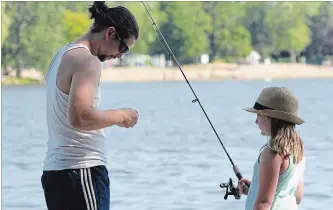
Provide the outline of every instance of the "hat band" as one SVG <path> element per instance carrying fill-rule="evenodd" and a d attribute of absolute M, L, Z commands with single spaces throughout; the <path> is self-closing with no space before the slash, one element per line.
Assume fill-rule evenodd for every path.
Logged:
<path fill-rule="evenodd" d="M 271 108 L 269 108 L 256 102 L 253 107 L 253 108 L 257 110 L 262 110 L 267 109 L 274 110 Z"/>

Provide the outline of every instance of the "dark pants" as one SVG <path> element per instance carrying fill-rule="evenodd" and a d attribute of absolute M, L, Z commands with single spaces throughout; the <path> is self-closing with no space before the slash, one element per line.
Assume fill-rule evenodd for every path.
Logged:
<path fill-rule="evenodd" d="M 110 193 L 108 172 L 105 166 L 96 166 L 96 167 L 77 169 L 69 169 L 58 171 L 43 171 L 41 181 L 48 210 L 109 210 L 110 206 Z"/>

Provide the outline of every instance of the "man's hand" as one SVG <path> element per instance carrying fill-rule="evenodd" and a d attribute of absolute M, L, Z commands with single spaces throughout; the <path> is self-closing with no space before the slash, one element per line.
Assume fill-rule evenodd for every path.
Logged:
<path fill-rule="evenodd" d="M 120 122 L 115 125 L 118 125 L 120 127 L 131 128 L 129 127 L 134 127 L 135 123 L 136 125 L 138 120 L 139 115 L 137 111 L 135 109 L 127 108 L 121 108 L 123 109 L 119 109 L 116 111 L 120 114 L 121 118 Z"/>

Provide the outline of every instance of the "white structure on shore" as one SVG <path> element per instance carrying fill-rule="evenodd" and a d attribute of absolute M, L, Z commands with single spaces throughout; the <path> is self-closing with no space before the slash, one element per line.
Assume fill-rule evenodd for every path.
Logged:
<path fill-rule="evenodd" d="M 173 67 L 175 64 L 172 58 L 171 57 L 167 59 L 167 56 L 163 54 L 156 55 L 138 54 L 126 54 L 120 59 L 115 59 L 103 62 L 103 68 L 109 68 L 121 66 L 128 67 L 133 67 L 148 66 L 165 68 L 166 67 Z M 203 54 L 201 55 L 193 58 L 194 62 L 192 63 L 199 64 L 197 63 L 204 64 L 208 64 L 209 62 L 209 55 L 207 54 Z"/>
<path fill-rule="evenodd" d="M 103 62 L 103 67 L 106 68 L 121 66 L 130 66 L 134 67 L 147 66 L 162 67 L 166 67 L 167 65 L 167 61 L 164 54 L 156 55 L 153 56 L 144 54 L 126 54 L 120 59 L 115 59 Z"/>
<path fill-rule="evenodd" d="M 255 51 L 253 51 L 246 57 L 246 61 L 250 64 L 259 64 L 260 60 L 261 57 L 259 53 Z"/>

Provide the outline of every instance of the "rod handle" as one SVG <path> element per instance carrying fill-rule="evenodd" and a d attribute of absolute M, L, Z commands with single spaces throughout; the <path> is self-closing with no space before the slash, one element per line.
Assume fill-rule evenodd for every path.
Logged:
<path fill-rule="evenodd" d="M 234 170 L 236 177 L 237 175 L 238 180 L 242 179 L 243 177 L 239 169 L 235 164 L 233 167 L 233 171 Z M 248 188 L 251 186 L 247 183 L 245 183 Z"/>

